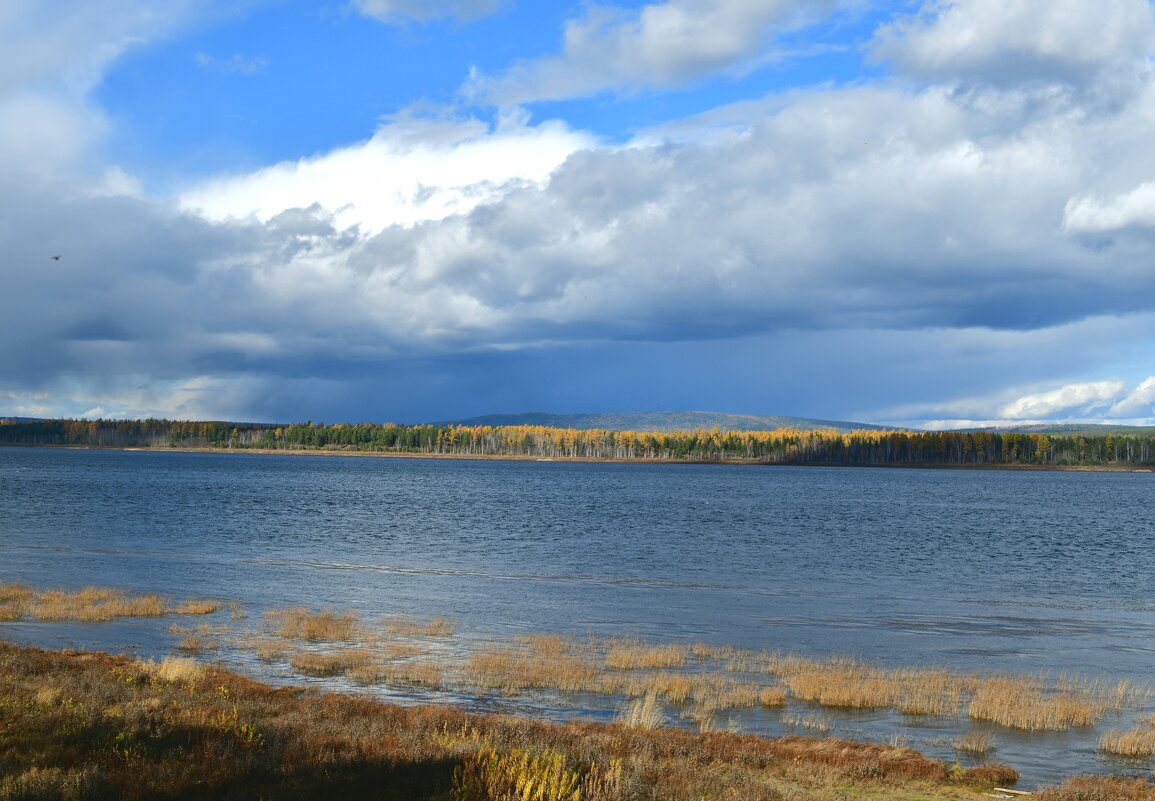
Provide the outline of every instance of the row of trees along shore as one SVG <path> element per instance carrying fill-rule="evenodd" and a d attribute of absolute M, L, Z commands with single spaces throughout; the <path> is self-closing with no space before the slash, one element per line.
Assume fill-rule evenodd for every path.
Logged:
<path fill-rule="evenodd" d="M 834 429 L 753 431 L 699 430 L 666 432 L 647 432 L 574 429 L 526 425 L 504 426 L 465 426 L 370 424 L 305 424 L 281 425 L 162 420 L 0 420 L 0 445 L 136 448 L 196 448 L 398 453 L 469 456 L 506 456 L 540 458 L 637 459 L 668 461 L 755 462 L 771 464 L 909 465 L 1155 466 L 1155 433 L 1064 434 L 886 430 L 858 430 L 842 434 Z"/>

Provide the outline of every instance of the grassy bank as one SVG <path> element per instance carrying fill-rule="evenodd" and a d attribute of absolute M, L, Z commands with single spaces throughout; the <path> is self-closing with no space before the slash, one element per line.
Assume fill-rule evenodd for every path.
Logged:
<path fill-rule="evenodd" d="M 802 801 L 845 799 L 978 799 L 982 790 L 1014 783 L 1016 773 L 986 757 L 998 747 L 989 725 L 1032 731 L 1087 727 L 1150 696 L 1146 688 L 1076 678 L 961 674 L 942 669 L 889 669 L 843 658 L 822 660 L 701 644 L 647 642 L 627 637 L 529 635 L 502 642 L 463 642 L 454 621 L 391 616 L 368 619 L 354 611 L 274 609 L 251 621 L 237 603 L 134 594 L 114 588 L 41 589 L 0 583 L 0 621 L 101 621 L 119 617 L 210 615 L 206 624 L 169 626 L 178 650 L 189 656 L 146 662 L 105 654 L 52 652 L 0 643 L 0 799 L 202 798 L 423 798 L 465 801 L 520 798 L 528 781 L 544 799 L 788 799 Z M 619 710 L 616 724 L 554 723 L 473 714 L 442 706 L 396 708 L 358 696 L 267 686 L 203 662 L 213 653 L 249 652 L 282 672 L 425 692 L 443 690 L 451 697 L 546 694 Z M 891 709 L 906 715 L 976 721 L 952 745 L 973 767 L 926 757 L 896 738 L 889 744 L 852 742 L 832 736 L 767 738 L 737 733 L 730 712 L 759 708 L 780 717 L 787 731 L 827 734 L 830 722 L 819 710 Z M 1061 801 L 1155 800 L 1153 789 L 1140 781 L 1084 778 L 1036 795 Z M 1155 719 L 1140 718 L 1136 729 L 1103 734 L 1101 752 L 1141 758 L 1151 754 Z"/>
<path fill-rule="evenodd" d="M 179 658 L 149 663 L 100 653 L 64 653 L 0 644 L 0 798 L 253 798 L 496 799 L 529 779 L 545 791 L 541 798 L 594 799 L 834 799 L 838 798 L 979 799 L 978 789 L 1013 780 L 1013 771 L 996 764 L 961 773 L 906 748 L 794 737 L 776 740 L 726 733 L 702 734 L 629 725 L 551 724 L 507 717 L 481 716 L 439 707 L 399 708 L 356 697 L 290 688 L 273 689 L 238 675 Z"/>
<path fill-rule="evenodd" d="M 150 663 L 99 653 L 64 653 L 0 644 L 0 799 L 308 799 L 312 798 L 435 799 L 466 801 L 526 798 L 613 801 L 632 799 L 773 799 L 777 801 L 833 801 L 837 799 L 892 799 L 896 801 L 975 801 L 1014 779 L 1014 771 L 997 763 L 961 772 L 909 749 L 824 738 L 789 737 L 775 740 L 723 732 L 701 734 L 633 725 L 555 724 L 508 717 L 475 715 L 443 707 L 400 708 L 357 697 L 291 688 L 271 688 L 236 674 L 177 657 Z M 1155 787 L 1139 779 L 1079 778 L 1033 795 L 1042 801 L 1151 801 Z"/>

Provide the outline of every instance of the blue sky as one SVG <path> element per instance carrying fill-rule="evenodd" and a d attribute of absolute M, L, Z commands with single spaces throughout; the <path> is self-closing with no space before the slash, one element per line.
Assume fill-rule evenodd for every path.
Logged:
<path fill-rule="evenodd" d="M 11 0 L 0 13 L 0 293 L 10 307 L 0 320 L 0 414 L 406 422 L 534 410 L 565 412 L 695 409 L 808 416 L 926 427 L 1042 420 L 1155 422 L 1155 10 L 1149 0 L 911 0 L 672 0 L 530 4 L 513 0 L 254 0 L 250 2 L 109 0 L 53 3 Z"/>

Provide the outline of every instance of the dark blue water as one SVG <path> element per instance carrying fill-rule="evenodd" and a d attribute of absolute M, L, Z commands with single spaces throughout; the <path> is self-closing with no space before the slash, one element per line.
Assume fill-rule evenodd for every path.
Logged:
<path fill-rule="evenodd" d="M 1155 475 L 1135 474 L 750 467 L 440 460 L 0 449 L 0 579 L 47 585 L 109 584 L 145 591 L 237 598 L 253 615 L 270 606 L 302 605 L 359 609 L 366 614 L 444 615 L 460 621 L 463 636 L 486 637 L 537 631 L 619 633 L 799 652 L 808 656 L 851 655 L 893 666 L 945 665 L 958 670 L 1150 678 L 1155 657 Z M 1061 771 L 1105 770 L 1093 753 L 1097 733 L 1027 737 L 1011 733 L 997 756 L 1016 765 L 1059 762 Z M 0 623 L 0 636 L 23 641 L 123 647 L 106 639 L 145 633 L 148 623 L 87 627 Z M 877 733 L 870 720 L 846 723 Z"/>

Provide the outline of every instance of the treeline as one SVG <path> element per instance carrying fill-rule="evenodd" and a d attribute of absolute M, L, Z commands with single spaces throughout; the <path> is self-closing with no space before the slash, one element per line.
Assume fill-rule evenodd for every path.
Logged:
<path fill-rule="evenodd" d="M 0 444 L 46 446 L 256 449 L 300 451 L 310 450 L 472 456 L 510 456 L 540 458 L 639 459 L 669 461 L 746 461 L 773 464 L 922 465 L 1155 466 L 1155 434 L 1136 433 L 1080 434 L 886 431 L 864 430 L 842 433 L 832 430 L 723 431 L 719 429 L 666 432 L 641 432 L 530 426 L 452 426 L 376 424 L 305 424 L 281 425 L 159 420 L 49 420 L 23 421 L 0 419 Z"/>

